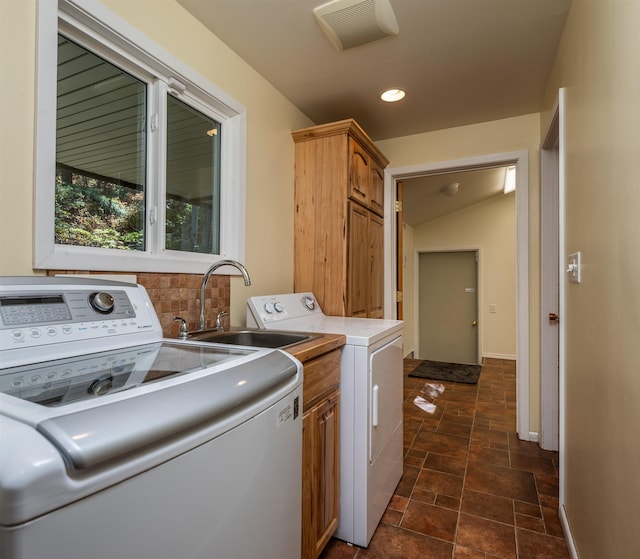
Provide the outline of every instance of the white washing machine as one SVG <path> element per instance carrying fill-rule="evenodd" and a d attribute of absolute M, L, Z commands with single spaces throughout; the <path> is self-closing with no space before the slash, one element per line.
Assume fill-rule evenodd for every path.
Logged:
<path fill-rule="evenodd" d="M 340 334 L 347 336 L 341 357 L 340 444 L 340 505 L 339 522 L 335 537 L 363 547 L 368 545 L 402 475 L 403 467 L 403 434 L 402 423 L 403 377 L 402 321 L 328 316 L 323 313 L 312 292 L 250 297 L 247 306 L 247 326 L 269 329 Z"/>
<path fill-rule="evenodd" d="M 302 418 L 300 412 L 302 365 L 283 351 L 165 339 L 144 287 L 124 283 L 79 279 L 28 277 L 0 279 L 0 558 L 5 559 L 246 559 L 250 557 L 292 559 L 300 558 Z"/>

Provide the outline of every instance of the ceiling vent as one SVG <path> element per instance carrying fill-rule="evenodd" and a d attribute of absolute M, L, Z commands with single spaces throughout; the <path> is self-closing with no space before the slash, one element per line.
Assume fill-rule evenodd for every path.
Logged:
<path fill-rule="evenodd" d="M 390 35 L 398 35 L 399 29 L 395 16 L 389 0 L 333 0 L 315 8 L 313 12 L 319 24 L 336 49 L 340 51 L 383 38 Z"/>

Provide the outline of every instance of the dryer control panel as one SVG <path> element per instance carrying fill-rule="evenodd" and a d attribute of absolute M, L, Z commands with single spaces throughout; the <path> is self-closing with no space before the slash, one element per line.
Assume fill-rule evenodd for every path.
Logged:
<path fill-rule="evenodd" d="M 300 293 L 293 293 L 250 297 L 247 303 L 247 325 L 251 327 L 257 327 L 264 328 L 266 324 L 270 324 L 287 320 L 313 316 L 323 316 L 322 310 L 318 304 L 312 292 L 302 292 Z"/>

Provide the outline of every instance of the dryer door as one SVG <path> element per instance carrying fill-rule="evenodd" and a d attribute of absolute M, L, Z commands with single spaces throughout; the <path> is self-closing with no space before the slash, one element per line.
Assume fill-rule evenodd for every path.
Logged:
<path fill-rule="evenodd" d="M 370 392 L 370 440 L 369 459 L 372 464 L 388 443 L 399 424 L 402 422 L 403 382 L 402 336 L 372 352 L 369 358 Z"/>

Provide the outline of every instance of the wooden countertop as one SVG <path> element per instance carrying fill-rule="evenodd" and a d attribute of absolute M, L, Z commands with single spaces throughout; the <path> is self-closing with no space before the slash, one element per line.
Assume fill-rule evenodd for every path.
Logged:
<path fill-rule="evenodd" d="M 291 354 L 304 364 L 304 363 L 341 347 L 345 345 L 346 339 L 345 335 L 331 334 L 323 334 L 318 337 L 312 339 L 287 348 L 282 349 Z"/>

